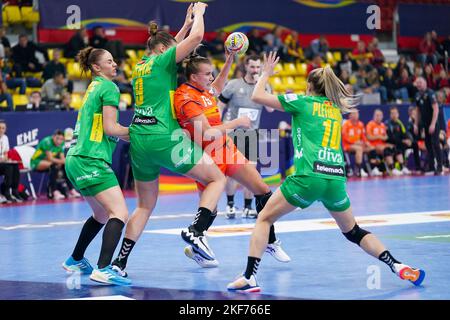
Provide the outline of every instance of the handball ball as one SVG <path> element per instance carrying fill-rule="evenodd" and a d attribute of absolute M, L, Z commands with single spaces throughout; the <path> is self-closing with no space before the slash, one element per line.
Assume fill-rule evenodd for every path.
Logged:
<path fill-rule="evenodd" d="M 228 51 L 234 52 L 239 55 L 244 55 L 247 50 L 249 45 L 249 41 L 247 37 L 244 33 L 238 32 L 234 32 L 228 36 L 225 42 L 225 46 Z"/>

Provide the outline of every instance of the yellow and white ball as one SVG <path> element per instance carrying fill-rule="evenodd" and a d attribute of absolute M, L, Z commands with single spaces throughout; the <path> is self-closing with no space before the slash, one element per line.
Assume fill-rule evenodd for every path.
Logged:
<path fill-rule="evenodd" d="M 235 32 L 230 34 L 227 38 L 225 42 L 225 46 L 228 51 L 234 52 L 239 55 L 244 55 L 247 50 L 249 45 L 249 41 L 247 37 L 244 33 L 240 32 Z"/>

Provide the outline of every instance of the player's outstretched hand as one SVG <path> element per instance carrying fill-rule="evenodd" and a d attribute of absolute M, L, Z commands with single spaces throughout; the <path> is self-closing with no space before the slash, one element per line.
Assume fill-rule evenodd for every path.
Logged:
<path fill-rule="evenodd" d="M 268 54 L 269 55 L 264 54 L 264 62 L 263 71 L 261 71 L 269 76 L 276 74 L 276 73 L 274 70 L 279 60 L 279 57 L 277 57 L 276 52 L 272 51 Z"/>
<path fill-rule="evenodd" d="M 208 5 L 206 3 L 198 2 L 194 4 L 193 8 L 193 12 L 194 16 L 199 15 L 203 15 L 205 12 L 206 8 Z"/>

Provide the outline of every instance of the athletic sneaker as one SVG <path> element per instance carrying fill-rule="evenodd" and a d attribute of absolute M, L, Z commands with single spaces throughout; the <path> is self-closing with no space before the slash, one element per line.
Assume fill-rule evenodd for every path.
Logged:
<path fill-rule="evenodd" d="M 395 176 L 399 176 L 403 175 L 402 171 L 401 171 L 396 168 L 395 168 L 392 170 L 392 174 Z"/>
<path fill-rule="evenodd" d="M 274 243 L 270 244 L 268 244 L 265 250 L 265 252 L 266 252 L 273 256 L 278 261 L 286 263 L 291 261 L 291 259 L 283 249 L 281 246 L 281 241 L 277 239 Z"/>
<path fill-rule="evenodd" d="M 120 268 L 116 266 L 114 266 L 110 265 L 106 267 L 101 269 L 94 269 L 90 277 L 91 280 L 98 282 L 107 284 L 122 285 L 130 285 L 132 281 L 124 277 L 119 274 Z"/>
<path fill-rule="evenodd" d="M 128 277 L 128 275 L 126 271 L 124 270 L 126 267 L 125 265 L 119 262 L 118 258 L 116 258 L 112 263 L 111 265 L 114 266 L 116 266 L 118 270 L 117 271 L 120 276 L 124 277 Z"/>
<path fill-rule="evenodd" d="M 408 280 L 414 284 L 414 285 L 419 286 L 423 281 L 425 277 L 425 271 L 420 269 L 416 269 L 409 266 L 408 265 L 400 264 L 395 263 L 394 265 L 395 273 L 403 280 Z"/>
<path fill-rule="evenodd" d="M 196 253 L 197 252 L 203 257 L 210 260 L 214 260 L 215 256 L 212 250 L 209 246 L 206 238 L 207 237 L 202 234 L 196 236 L 194 232 L 189 228 L 181 231 L 181 236 L 183 240 L 194 248 L 195 248 Z"/>
<path fill-rule="evenodd" d="M 364 170 L 365 169 L 360 169 L 360 177 L 364 178 L 369 176 L 368 175 Z"/>
<path fill-rule="evenodd" d="M 184 252 L 187 257 L 190 258 L 196 262 L 203 268 L 213 268 L 218 267 L 219 263 L 216 259 L 210 260 L 203 257 L 198 253 L 194 250 L 192 246 L 187 246 L 184 248 Z"/>
<path fill-rule="evenodd" d="M 257 214 L 256 210 L 249 208 L 244 208 L 242 214 L 242 218 L 256 219 L 257 218 Z"/>
<path fill-rule="evenodd" d="M 226 210 L 226 218 L 229 219 L 234 219 L 236 217 L 236 213 L 237 209 L 233 204 L 233 206 L 227 205 Z"/>
<path fill-rule="evenodd" d="M 59 190 L 55 190 L 53 193 L 53 199 L 56 200 L 62 200 L 66 198 Z"/>
<path fill-rule="evenodd" d="M 373 168 L 371 172 L 371 176 L 382 176 L 382 174 L 378 168 L 376 167 L 374 168 Z"/>
<path fill-rule="evenodd" d="M 70 189 L 69 196 L 75 198 L 80 198 L 81 196 L 81 194 L 77 191 L 75 189 L 72 189 L 71 191 Z"/>
<path fill-rule="evenodd" d="M 402 170 L 402 173 L 405 175 L 411 175 L 411 172 L 405 165 Z"/>
<path fill-rule="evenodd" d="M 244 275 L 242 275 L 233 282 L 228 284 L 227 287 L 228 291 L 243 292 L 249 293 L 256 292 L 260 292 L 261 290 L 258 284 L 257 283 L 256 277 L 255 275 L 251 275 L 250 279 L 246 279 Z"/>
<path fill-rule="evenodd" d="M 82 259 L 78 261 L 74 260 L 72 256 L 71 256 L 64 262 L 63 262 L 62 266 L 66 271 L 71 272 L 79 272 L 83 274 L 90 274 L 94 271 L 92 266 L 86 258 L 82 258 Z"/>

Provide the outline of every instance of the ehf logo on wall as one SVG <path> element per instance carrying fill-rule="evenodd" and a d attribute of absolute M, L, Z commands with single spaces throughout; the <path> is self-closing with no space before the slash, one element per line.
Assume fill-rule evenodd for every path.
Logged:
<path fill-rule="evenodd" d="M 37 145 L 39 141 L 37 137 L 38 137 L 39 130 L 40 129 L 36 128 L 17 134 L 16 141 L 16 146 L 20 146 L 24 145 L 33 146 Z"/>

